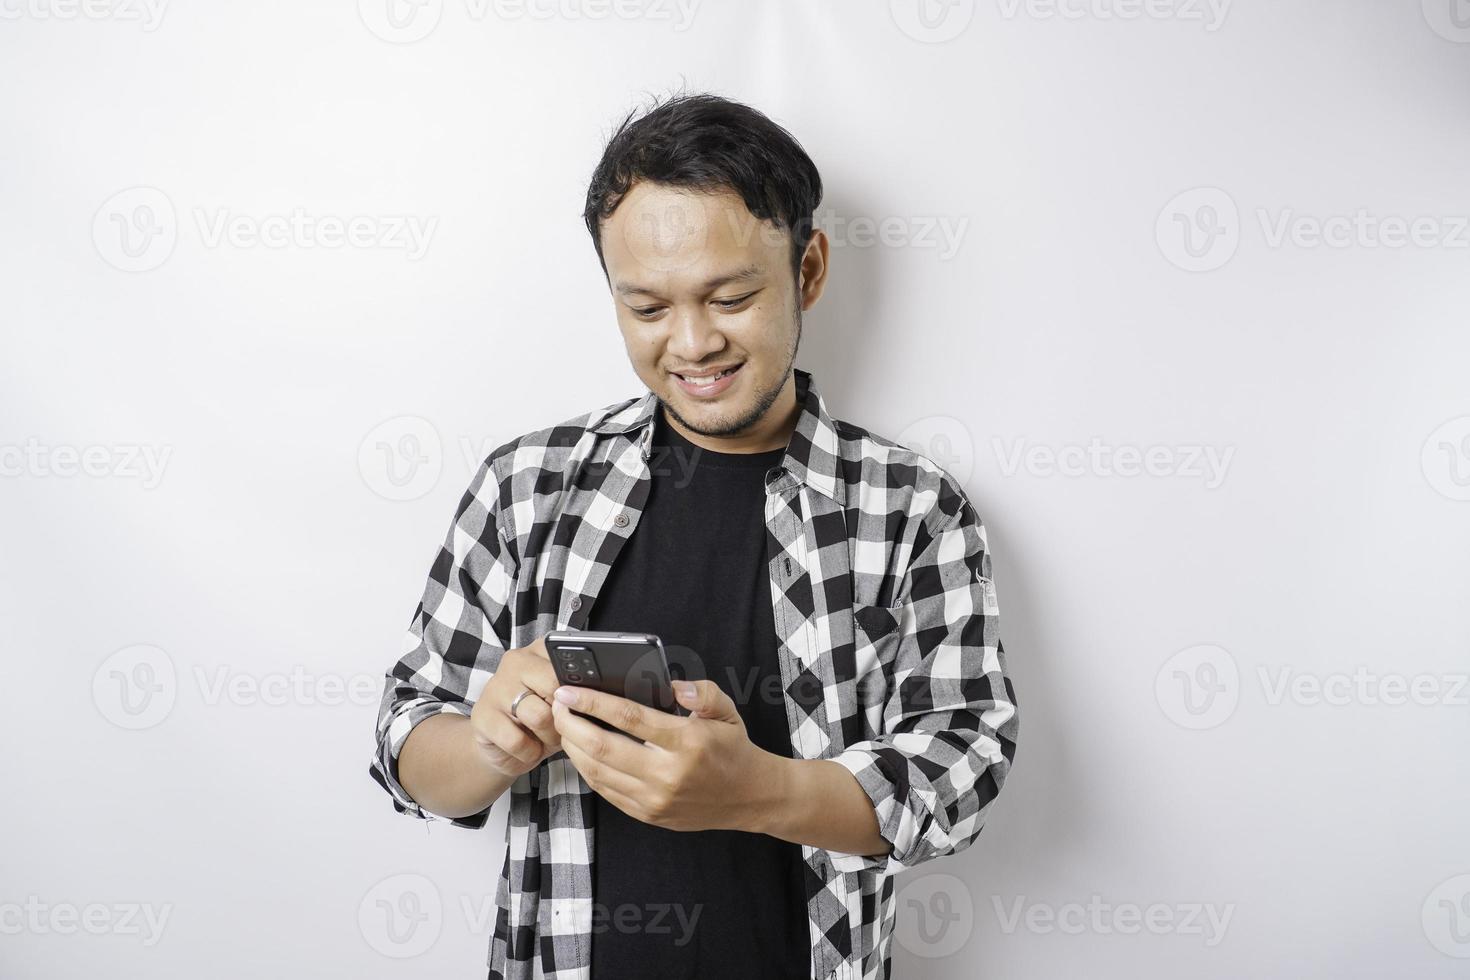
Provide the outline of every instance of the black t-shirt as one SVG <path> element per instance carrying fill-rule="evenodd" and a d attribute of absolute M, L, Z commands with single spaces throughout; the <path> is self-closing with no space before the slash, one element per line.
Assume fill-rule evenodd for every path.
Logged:
<path fill-rule="evenodd" d="M 766 551 L 764 475 L 781 461 L 785 450 L 746 454 L 716 453 L 694 445 L 669 426 L 659 409 L 650 457 L 651 490 L 636 530 L 623 547 L 588 615 L 587 629 L 650 632 L 698 654 L 707 675 L 735 700 L 753 743 L 788 758 L 792 754 L 776 649 Z M 687 978 L 702 980 L 810 977 L 810 948 L 800 846 L 765 835 L 723 830 L 679 832 L 644 824 L 594 794 L 595 830 L 592 980 Z"/>

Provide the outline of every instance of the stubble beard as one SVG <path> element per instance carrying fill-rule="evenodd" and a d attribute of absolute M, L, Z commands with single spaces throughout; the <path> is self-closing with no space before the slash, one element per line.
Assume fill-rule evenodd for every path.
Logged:
<path fill-rule="evenodd" d="M 729 422 L 702 427 L 685 418 L 667 400 L 657 397 L 662 409 L 685 429 L 704 436 L 717 437 L 737 435 L 747 431 L 761 421 L 777 399 L 794 369 L 795 356 L 799 346 L 802 330 L 802 311 L 798 300 L 795 311 L 796 335 L 787 356 L 787 364 L 779 380 L 764 390 L 758 391 L 754 405 L 746 412 Z"/>

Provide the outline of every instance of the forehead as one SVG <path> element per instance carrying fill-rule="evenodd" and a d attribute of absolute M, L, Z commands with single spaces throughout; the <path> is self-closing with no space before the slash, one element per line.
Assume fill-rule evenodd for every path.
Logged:
<path fill-rule="evenodd" d="M 633 186 L 602 226 L 603 255 L 614 290 L 624 292 L 636 287 L 662 293 L 699 290 L 714 280 L 756 267 L 766 272 L 783 267 L 789 249 L 790 235 L 768 220 L 755 219 L 738 194 L 730 190 L 706 192 L 642 181 Z"/>

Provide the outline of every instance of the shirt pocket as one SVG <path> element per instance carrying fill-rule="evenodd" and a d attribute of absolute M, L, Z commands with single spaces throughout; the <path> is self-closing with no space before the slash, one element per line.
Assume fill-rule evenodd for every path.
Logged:
<path fill-rule="evenodd" d="M 876 605 L 853 605 L 856 692 L 858 709 L 863 718 L 864 737 L 870 737 L 882 730 L 882 714 L 892 686 L 895 656 L 902 638 L 901 608 Z"/>

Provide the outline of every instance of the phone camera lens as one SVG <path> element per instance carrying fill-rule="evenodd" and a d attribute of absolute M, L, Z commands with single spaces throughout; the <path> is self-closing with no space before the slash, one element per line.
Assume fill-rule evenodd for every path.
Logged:
<path fill-rule="evenodd" d="M 582 680 L 581 674 L 577 673 L 569 673 L 567 676 L 569 681 L 574 683 L 578 682 Z"/>

